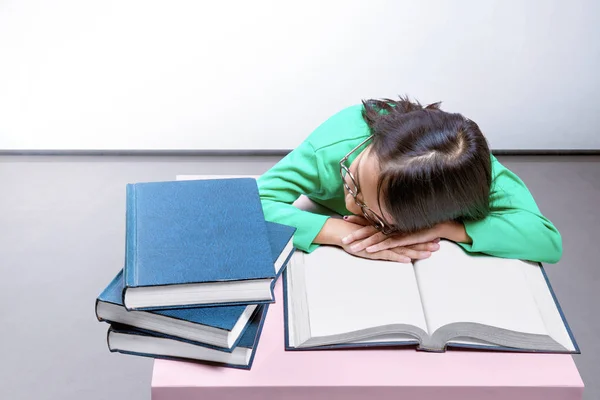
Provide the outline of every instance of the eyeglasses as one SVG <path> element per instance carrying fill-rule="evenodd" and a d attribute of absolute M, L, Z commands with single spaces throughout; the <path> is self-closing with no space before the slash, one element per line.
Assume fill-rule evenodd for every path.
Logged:
<path fill-rule="evenodd" d="M 345 188 L 352 196 L 357 206 L 360 207 L 365 218 L 378 230 L 387 235 L 388 235 L 396 231 L 396 229 L 385 222 L 383 218 L 373 211 L 365 204 L 357 198 L 360 191 L 360 189 L 357 181 L 352 174 L 349 169 L 345 164 L 349 157 L 356 151 L 366 143 L 374 136 L 370 136 L 353 149 L 344 157 L 339 161 L 340 169 L 340 174 Z M 347 177 L 348 177 L 350 181 L 349 183 Z"/>

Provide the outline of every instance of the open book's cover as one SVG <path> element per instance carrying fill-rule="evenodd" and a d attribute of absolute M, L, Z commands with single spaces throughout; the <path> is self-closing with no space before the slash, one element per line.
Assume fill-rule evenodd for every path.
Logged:
<path fill-rule="evenodd" d="M 108 348 L 112 352 L 118 352 L 124 354 L 171 360 L 200 363 L 240 369 L 251 369 L 261 335 L 268 309 L 269 304 L 263 304 L 258 308 L 238 343 L 238 347 L 248 348 L 252 350 L 251 356 L 248 365 L 239 365 L 220 363 L 204 360 L 166 356 L 165 355 L 133 352 L 124 350 L 119 350 Z M 220 349 L 179 338 L 171 336 L 139 330 L 134 328 L 118 324 L 111 324 L 107 333 L 107 343 L 108 337 L 111 331 L 142 336 L 160 338 L 168 340 L 174 340 L 201 346 L 221 351 Z"/>
<path fill-rule="evenodd" d="M 335 349 L 344 349 L 376 347 L 410 347 L 414 346 L 416 350 L 429 351 L 427 350 L 419 349 L 419 341 L 415 338 L 414 342 L 404 341 L 400 343 L 396 342 L 388 342 L 346 343 L 309 347 L 294 347 L 290 346 L 289 337 L 289 331 L 288 308 L 289 304 L 287 282 L 287 269 L 283 274 L 284 320 L 284 339 L 286 351 L 309 351 Z M 515 352 L 548 353 L 543 351 L 507 347 L 490 344 L 489 346 L 481 344 L 460 344 L 449 344 L 447 348 L 484 350 L 497 351 Z M 570 354 L 580 354 L 580 349 L 576 341 L 557 298 L 541 262 L 539 265 L 547 285 L 571 340 L 576 350 Z"/>
<path fill-rule="evenodd" d="M 125 288 L 218 282 L 266 279 L 275 279 L 268 235 L 256 180 L 251 178 L 220 179 L 139 183 L 127 185 Z M 162 307 L 140 308 L 141 309 L 159 309 Z"/>

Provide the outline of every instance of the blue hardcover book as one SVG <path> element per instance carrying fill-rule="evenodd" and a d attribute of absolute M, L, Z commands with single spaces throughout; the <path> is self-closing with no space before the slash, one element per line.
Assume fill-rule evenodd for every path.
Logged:
<path fill-rule="evenodd" d="M 124 303 L 128 310 L 150 310 L 214 305 L 260 303 L 273 302 L 272 282 L 275 278 L 268 235 L 258 191 L 256 180 L 251 178 L 201 180 L 140 183 L 127 185 L 126 247 Z"/>
<path fill-rule="evenodd" d="M 96 315 L 98 320 L 113 323 L 127 325 L 142 330 L 178 337 L 207 346 L 211 346 L 226 351 L 230 351 L 236 346 L 257 306 L 256 304 L 212 307 L 197 307 L 148 311 L 127 311 L 123 305 L 122 292 L 124 287 L 123 272 L 121 270 L 96 300 Z M 292 243 L 295 229 L 284 225 L 267 222 L 267 227 L 272 254 L 272 260 L 277 277 L 285 267 L 294 250 Z"/>
<path fill-rule="evenodd" d="M 321 246 L 309 254 L 297 251 L 284 272 L 285 350 L 315 350 L 337 348 L 413 346 L 422 351 L 442 352 L 450 348 L 466 348 L 493 351 L 556 353 L 580 353 L 579 349 L 545 272 L 541 264 L 469 253 L 453 242 L 442 240 L 439 249 L 428 258 L 407 264 L 353 257 L 338 247 Z"/>
<path fill-rule="evenodd" d="M 155 334 L 116 324 L 111 324 L 107 337 L 108 347 L 111 352 L 119 352 L 125 354 L 175 360 L 198 362 L 243 369 L 251 369 L 268 309 L 268 304 L 262 304 L 258 309 L 235 349 L 231 352 L 224 351 L 195 344 L 186 340 L 159 334 Z"/>

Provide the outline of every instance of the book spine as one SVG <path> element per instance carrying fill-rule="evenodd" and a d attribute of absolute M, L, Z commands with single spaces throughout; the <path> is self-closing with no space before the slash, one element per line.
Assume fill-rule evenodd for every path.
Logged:
<path fill-rule="evenodd" d="M 444 347 L 432 346 L 425 346 L 421 344 L 420 344 L 418 345 L 417 346 L 417 350 L 420 351 L 436 353 L 442 353 L 446 351 L 445 345 Z"/>
<path fill-rule="evenodd" d="M 444 340 L 440 340 L 439 335 L 439 330 L 433 333 L 433 335 L 429 335 L 425 332 L 419 336 L 418 341 L 417 350 L 421 351 L 430 352 L 445 352 L 447 344 Z"/>
<path fill-rule="evenodd" d="M 98 312 L 98 308 L 100 300 L 97 298 L 95 302 L 95 315 L 98 321 L 100 322 L 104 321 L 103 320 L 100 316 Z"/>
<path fill-rule="evenodd" d="M 137 248 L 136 237 L 136 197 L 135 186 L 128 183 L 126 191 L 126 243 L 125 254 L 124 277 L 124 293 L 127 288 L 136 286 L 136 258 L 135 256 Z"/>

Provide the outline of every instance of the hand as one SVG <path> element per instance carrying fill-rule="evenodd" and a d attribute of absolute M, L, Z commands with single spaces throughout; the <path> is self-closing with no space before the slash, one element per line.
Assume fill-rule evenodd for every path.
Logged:
<path fill-rule="evenodd" d="M 467 234 L 463 224 L 458 222 L 451 221 L 438 224 L 434 227 L 422 230 L 415 233 L 406 235 L 398 234 L 387 236 L 380 232 L 373 233 L 374 228 L 364 227 L 354 232 L 343 239 L 345 245 L 351 245 L 353 251 L 359 251 L 376 252 L 400 246 L 404 247 L 422 243 L 438 243 L 440 238 L 448 239 L 457 242 L 470 243 L 471 239 Z M 439 249 L 439 244 L 438 246 L 435 250 Z"/>
<path fill-rule="evenodd" d="M 394 248 L 386 249 L 382 251 L 389 250 L 396 254 L 394 254 L 379 252 L 378 256 L 396 261 L 404 263 L 409 263 L 413 260 L 428 258 L 432 252 L 440 249 L 436 242 L 432 242 L 428 243 L 421 243 L 408 246 L 398 246 Z M 366 236 L 367 234 L 376 235 L 379 231 L 372 227 L 366 218 L 356 215 L 344 216 L 344 220 L 351 223 L 362 226 L 362 228 L 353 231 L 349 236 L 356 235 L 359 231 Z M 367 254 L 374 254 L 369 252 L 359 251 L 354 251 L 351 246 L 352 242 L 346 245 L 342 242 L 342 246 L 348 253 L 366 258 L 372 258 L 367 256 Z"/>
<path fill-rule="evenodd" d="M 365 228 L 362 224 L 367 222 L 359 220 L 362 217 L 352 216 L 357 218 L 351 218 L 352 222 L 348 222 L 348 218 L 343 220 L 334 218 L 328 219 L 314 241 L 315 243 L 331 245 L 335 245 L 341 247 L 350 254 L 360 257 L 371 259 L 386 260 L 407 263 L 414 259 L 420 259 L 429 257 L 431 253 L 426 246 L 421 244 L 404 248 L 386 249 L 380 252 L 355 251 L 351 250 L 349 245 L 342 244 L 342 238 L 351 235 L 357 231 Z M 370 228 L 377 232 L 373 227 L 367 226 L 366 228 Z"/>
<path fill-rule="evenodd" d="M 410 263 L 414 260 L 418 260 L 428 258 L 431 256 L 432 252 L 438 249 L 439 245 L 436 243 L 430 242 L 432 243 L 422 243 L 409 246 L 401 246 L 374 252 L 367 252 L 366 250 L 354 251 L 350 245 L 342 245 L 342 248 L 348 253 L 362 258 L 393 261 L 404 263 Z"/>

